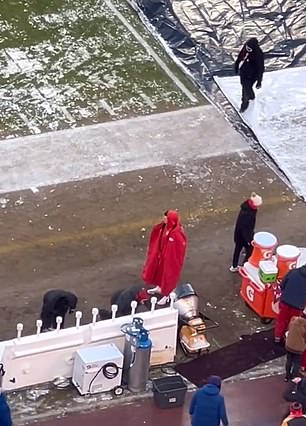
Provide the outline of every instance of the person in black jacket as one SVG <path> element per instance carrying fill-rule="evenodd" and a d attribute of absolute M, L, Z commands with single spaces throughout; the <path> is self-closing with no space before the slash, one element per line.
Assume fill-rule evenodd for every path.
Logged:
<path fill-rule="evenodd" d="M 279 313 L 276 319 L 274 334 L 275 342 L 281 342 L 284 338 L 285 332 L 287 331 L 290 320 L 294 316 L 302 316 L 305 307 L 306 301 L 306 264 L 300 267 L 289 271 L 280 283 L 281 295 L 279 305 Z"/>
<path fill-rule="evenodd" d="M 251 243 L 253 238 L 256 221 L 257 208 L 262 205 L 262 199 L 260 196 L 253 192 L 250 198 L 241 204 L 241 208 L 237 219 L 234 234 L 235 249 L 234 251 L 232 265 L 230 268 L 230 272 L 238 272 L 239 268 L 238 266 L 239 258 L 241 252 L 244 247 L 245 251 L 245 261 L 247 261 L 250 256 L 252 252 L 252 247 Z"/>
<path fill-rule="evenodd" d="M 250 38 L 245 44 L 241 50 L 235 63 L 235 73 L 240 75 L 240 80 L 242 87 L 242 101 L 241 105 L 240 112 L 244 112 L 249 106 L 249 101 L 255 99 L 255 94 L 253 88 L 255 82 L 257 82 L 256 87 L 258 90 L 261 87 L 264 70 L 264 55 L 262 51 L 256 38 Z"/>
<path fill-rule="evenodd" d="M 57 316 L 63 317 L 62 318 L 61 328 L 64 328 L 64 322 L 65 316 L 67 312 L 72 313 L 76 308 L 77 303 L 78 299 L 76 295 L 71 292 L 62 290 L 50 290 L 44 295 L 43 300 L 43 305 L 41 313 L 42 327 L 42 331 L 46 331 L 57 328 L 56 319 Z"/>
<path fill-rule="evenodd" d="M 283 394 L 283 399 L 284 399 L 289 402 L 297 402 L 301 404 L 302 404 L 303 414 L 306 414 L 306 378 L 297 377 L 295 378 L 294 378 L 289 382 L 288 387 L 284 393 Z"/>

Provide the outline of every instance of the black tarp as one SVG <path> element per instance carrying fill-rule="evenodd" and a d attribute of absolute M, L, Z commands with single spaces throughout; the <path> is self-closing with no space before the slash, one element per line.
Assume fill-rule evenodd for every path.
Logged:
<path fill-rule="evenodd" d="M 170 47 L 175 55 L 191 72 L 197 81 L 201 82 L 213 75 L 231 75 L 233 71 L 233 63 L 240 49 L 246 40 L 251 37 L 257 37 L 265 54 L 266 69 L 271 70 L 294 66 L 306 65 L 306 0 L 157 0 L 137 0 L 138 6 Z"/>
<path fill-rule="evenodd" d="M 175 57 L 197 84 L 200 89 L 223 114 L 229 119 L 236 129 L 245 135 L 251 136 L 251 145 L 264 157 L 269 159 L 276 171 L 280 171 L 276 163 L 258 144 L 256 136 L 252 131 L 241 119 L 213 80 L 213 75 L 224 76 L 234 75 L 233 63 L 245 41 L 251 37 L 257 37 L 265 55 L 265 66 L 268 71 L 289 67 L 306 65 L 306 0 L 128 0 L 151 31 L 158 34 L 165 41 Z M 282 171 L 281 173 L 284 179 L 288 182 Z"/>

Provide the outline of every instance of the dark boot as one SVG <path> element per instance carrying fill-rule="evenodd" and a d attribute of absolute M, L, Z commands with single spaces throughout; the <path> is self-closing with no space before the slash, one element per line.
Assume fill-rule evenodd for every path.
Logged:
<path fill-rule="evenodd" d="M 242 103 L 240 109 L 240 113 L 242 113 L 246 111 L 249 105 L 249 101 L 247 102 Z"/>

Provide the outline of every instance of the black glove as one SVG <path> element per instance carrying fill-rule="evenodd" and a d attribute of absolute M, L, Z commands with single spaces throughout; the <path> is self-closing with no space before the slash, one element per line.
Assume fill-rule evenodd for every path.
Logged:
<path fill-rule="evenodd" d="M 256 89 L 260 89 L 261 87 L 261 82 L 257 82 L 256 87 Z"/>

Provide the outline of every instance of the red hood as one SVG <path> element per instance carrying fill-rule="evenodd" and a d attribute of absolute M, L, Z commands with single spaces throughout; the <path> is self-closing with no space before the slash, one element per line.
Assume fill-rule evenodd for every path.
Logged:
<path fill-rule="evenodd" d="M 178 225 L 179 225 L 179 219 L 178 215 L 176 211 L 169 210 L 167 213 L 167 227 L 168 229 L 172 229 Z"/>

